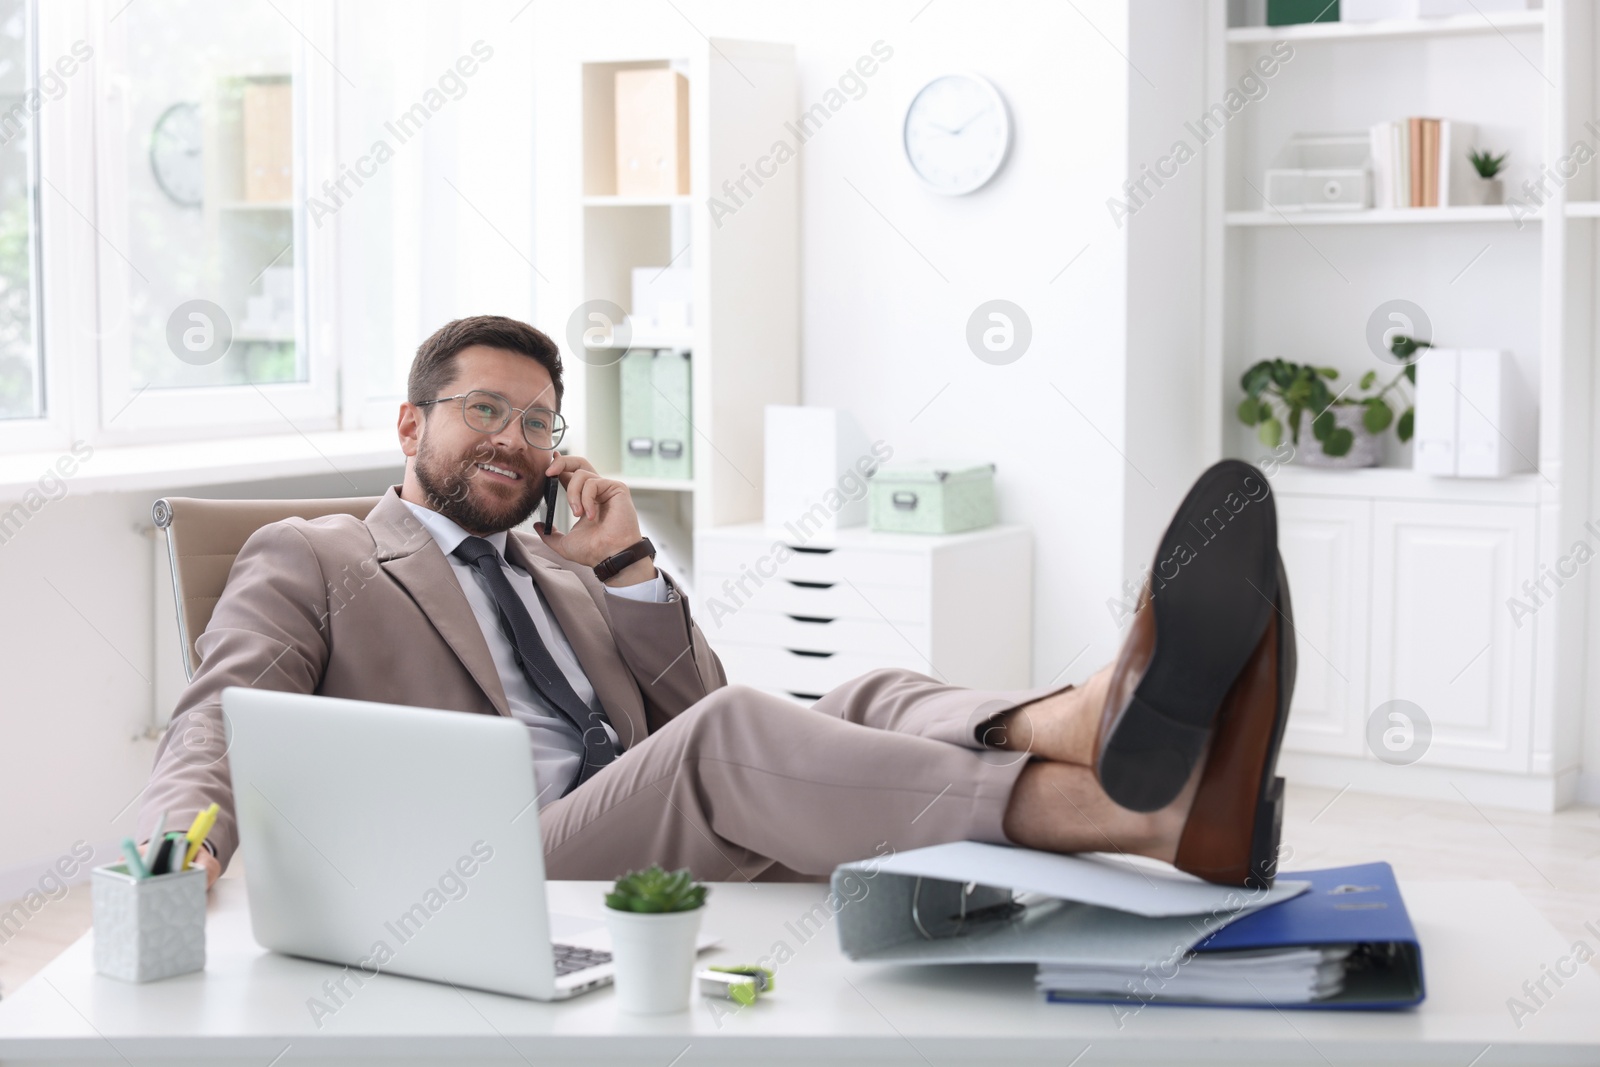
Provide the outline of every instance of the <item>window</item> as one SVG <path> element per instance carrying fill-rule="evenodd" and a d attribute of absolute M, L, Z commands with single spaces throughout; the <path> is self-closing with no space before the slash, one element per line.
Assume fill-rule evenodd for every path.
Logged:
<path fill-rule="evenodd" d="M 327 352 L 317 351 L 316 313 L 307 282 L 317 251 L 306 221 L 306 182 L 316 137 L 310 125 L 332 109 L 317 105 L 330 79 L 340 76 L 314 42 L 332 36 L 311 23 L 326 5 L 263 0 L 143 0 L 131 4 L 112 1 L 104 6 L 105 53 L 98 116 L 99 232 L 102 405 L 111 434 L 170 429 L 176 437 L 196 430 L 267 433 L 337 426 L 334 365 Z"/>
<path fill-rule="evenodd" d="M 37 112 L 48 95 L 35 73 L 35 29 L 32 6 L 27 0 L 0 0 L 0 420 L 35 419 L 43 415 L 46 401 L 39 338 L 39 314 L 37 226 Z"/>

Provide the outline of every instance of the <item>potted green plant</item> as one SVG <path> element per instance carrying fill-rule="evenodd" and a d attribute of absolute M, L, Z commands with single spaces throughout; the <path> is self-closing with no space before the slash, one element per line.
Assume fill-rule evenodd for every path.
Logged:
<path fill-rule="evenodd" d="M 1338 370 L 1275 359 L 1259 361 L 1245 372 L 1240 381 L 1246 395 L 1236 411 L 1240 421 L 1257 429 L 1258 440 L 1271 449 L 1280 445 L 1286 423 L 1300 463 L 1334 467 L 1371 467 L 1379 461 L 1380 435 L 1392 425 L 1400 442 L 1409 441 L 1414 431 L 1414 405 L 1400 386 L 1402 379 L 1414 387 L 1415 363 L 1407 362 L 1392 378 L 1374 391 L 1379 378 L 1376 371 L 1367 371 L 1358 382 L 1359 394 L 1336 393 L 1328 384 L 1339 379 Z M 1390 348 L 1400 359 L 1408 359 L 1427 343 L 1396 334 Z M 1300 431 L 1309 411 L 1315 448 L 1300 449 Z M 1405 405 L 1397 418 L 1391 395 Z"/>
<path fill-rule="evenodd" d="M 1480 189 L 1480 203 L 1487 205 L 1498 205 L 1504 202 L 1503 180 L 1498 176 L 1510 152 L 1501 153 L 1498 157 L 1484 150 L 1474 149 L 1469 154 L 1469 158 L 1481 180 Z"/>
<path fill-rule="evenodd" d="M 614 981 L 619 1010 L 632 1014 L 660 1014 L 689 1009 L 697 941 L 708 888 L 694 881 L 688 869 L 667 872 L 658 865 L 620 877 L 605 898 L 607 923 L 613 942 Z"/>

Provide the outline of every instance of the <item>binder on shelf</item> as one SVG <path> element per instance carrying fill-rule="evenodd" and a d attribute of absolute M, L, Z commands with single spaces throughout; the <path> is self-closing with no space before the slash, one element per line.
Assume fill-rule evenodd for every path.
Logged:
<path fill-rule="evenodd" d="M 621 438 L 621 471 L 625 477 L 655 477 L 658 473 L 655 445 L 653 369 L 656 353 L 653 349 L 629 349 L 620 360 L 619 426 Z"/>
<path fill-rule="evenodd" d="M 691 353 L 682 349 L 664 349 L 657 352 L 651 366 L 651 397 L 656 477 L 690 480 L 693 475 L 692 453 L 691 380 Z"/>

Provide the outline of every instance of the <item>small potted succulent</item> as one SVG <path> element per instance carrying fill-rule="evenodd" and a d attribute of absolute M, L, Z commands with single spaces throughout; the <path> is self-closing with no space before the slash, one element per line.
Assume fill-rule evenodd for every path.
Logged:
<path fill-rule="evenodd" d="M 1480 202 L 1485 205 L 1501 205 L 1504 201 L 1503 180 L 1498 176 L 1510 152 L 1501 153 L 1498 157 L 1487 151 L 1475 149 L 1469 153 L 1469 159 L 1480 177 Z"/>
<path fill-rule="evenodd" d="M 1406 364 L 1376 392 L 1377 371 L 1367 371 L 1358 382 L 1359 395 L 1336 394 L 1329 384 L 1340 376 L 1336 369 L 1297 364 L 1280 359 L 1260 361 L 1245 372 L 1240 382 L 1247 395 L 1236 411 L 1240 422 L 1256 428 L 1258 439 L 1269 448 L 1278 448 L 1287 422 L 1298 461 L 1307 465 L 1345 468 L 1377 465 L 1381 434 L 1392 424 L 1401 443 L 1408 441 L 1414 432 L 1414 407 L 1399 387 L 1402 379 L 1415 386 L 1415 364 L 1411 356 L 1430 343 L 1396 334 L 1391 343 L 1391 351 Z M 1300 449 L 1299 434 L 1309 411 L 1312 435 L 1319 447 Z M 1397 418 L 1390 396 L 1406 404 Z"/>
<path fill-rule="evenodd" d="M 605 898 L 607 921 L 613 943 L 614 979 L 619 1010 L 632 1014 L 660 1014 L 687 1010 L 690 1004 L 697 941 L 708 888 L 694 881 L 687 868 L 668 873 L 656 864 L 645 870 L 632 872 L 617 880 Z"/>

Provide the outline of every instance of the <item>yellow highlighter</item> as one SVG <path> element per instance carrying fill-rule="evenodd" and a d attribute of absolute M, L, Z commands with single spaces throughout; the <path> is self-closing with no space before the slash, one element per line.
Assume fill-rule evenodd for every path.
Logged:
<path fill-rule="evenodd" d="M 188 869 L 207 835 L 217 819 L 219 808 L 218 803 L 213 803 L 197 814 L 185 836 L 188 846 L 181 869 Z"/>

